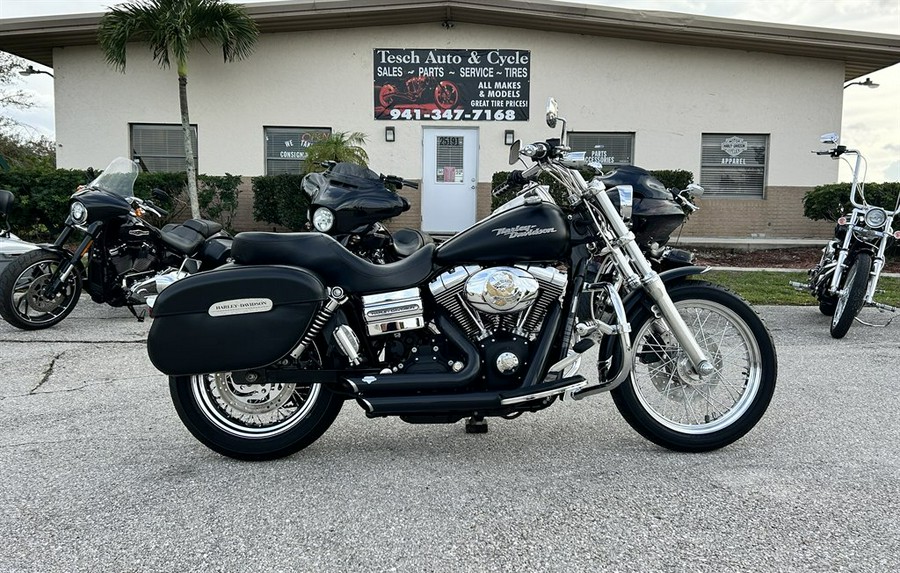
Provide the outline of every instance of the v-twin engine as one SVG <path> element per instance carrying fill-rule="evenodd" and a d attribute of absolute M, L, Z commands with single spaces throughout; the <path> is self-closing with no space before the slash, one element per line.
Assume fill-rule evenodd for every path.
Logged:
<path fill-rule="evenodd" d="M 567 282 L 567 275 L 553 267 L 533 266 L 494 267 L 484 268 L 476 265 L 456 268 L 439 276 L 428 285 L 436 302 L 448 311 L 471 339 L 482 340 L 499 331 L 507 332 L 532 340 L 536 339 L 538 328 L 542 323 L 549 306 L 564 293 Z"/>

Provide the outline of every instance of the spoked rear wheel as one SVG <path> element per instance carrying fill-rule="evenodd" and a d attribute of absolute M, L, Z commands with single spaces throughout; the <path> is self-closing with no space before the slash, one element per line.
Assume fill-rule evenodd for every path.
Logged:
<path fill-rule="evenodd" d="M 859 252 L 856 256 L 845 278 L 843 287 L 838 295 L 830 329 L 831 336 L 836 339 L 843 338 L 847 333 L 854 320 L 864 305 L 864 299 L 872 264 L 871 257 L 868 253 Z"/>
<path fill-rule="evenodd" d="M 176 410 L 183 423 L 196 439 L 214 451 L 233 458 L 248 460 L 265 460 L 288 456 L 310 445 L 326 431 L 339 413 L 343 400 L 318 384 L 244 384 L 236 382 L 229 371 L 192 376 L 170 377 L 170 393 Z M 320 363 L 317 356 L 315 361 L 307 361 L 311 366 Z M 318 354 L 313 347 L 310 352 Z"/>
<path fill-rule="evenodd" d="M 756 425 L 766 410 L 774 392 L 777 373 L 777 359 L 772 339 L 762 320 L 746 302 L 722 287 L 699 281 L 690 280 L 670 288 L 669 295 L 715 370 L 710 376 L 700 376 L 694 372 L 689 359 L 664 322 L 647 309 L 643 309 L 632 319 L 634 350 L 633 370 L 630 378 L 612 392 L 615 404 L 627 422 L 644 437 L 663 447 L 680 451 L 707 451 L 723 447 L 737 440 Z"/>
<path fill-rule="evenodd" d="M 59 268 L 64 262 L 63 255 L 43 250 L 32 250 L 17 257 L 10 263 L 0 276 L 0 315 L 11 325 L 24 330 L 34 330 L 47 328 L 59 323 L 69 315 L 76 306 L 82 290 L 82 281 L 80 272 L 73 268 L 57 292 L 50 294 L 46 288 L 52 281 Z"/>

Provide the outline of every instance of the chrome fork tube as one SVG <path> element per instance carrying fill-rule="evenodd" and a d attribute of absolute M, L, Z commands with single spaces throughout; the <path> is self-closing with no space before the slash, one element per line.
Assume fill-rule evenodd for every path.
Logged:
<path fill-rule="evenodd" d="M 622 272 L 626 274 L 625 279 L 631 285 L 635 279 L 639 279 L 640 284 L 656 303 L 662 317 L 677 340 L 688 356 L 695 371 L 703 377 L 712 374 L 715 370 L 687 325 L 675 307 L 659 275 L 654 271 L 636 243 L 633 234 L 627 227 L 606 193 L 600 192 L 595 195 L 606 218 L 614 232 L 616 239 L 610 246 Z M 625 251 L 627 258 L 622 255 L 621 250 Z M 631 264 L 637 272 L 633 271 Z"/>

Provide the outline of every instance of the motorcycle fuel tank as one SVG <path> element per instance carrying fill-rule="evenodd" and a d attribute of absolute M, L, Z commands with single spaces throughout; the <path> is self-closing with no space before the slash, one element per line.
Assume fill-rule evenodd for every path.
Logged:
<path fill-rule="evenodd" d="M 570 236 L 566 216 L 556 205 L 545 202 L 524 205 L 492 215 L 440 245 L 436 252 L 436 261 L 441 264 L 486 263 L 548 262 L 563 259 L 569 250 Z"/>

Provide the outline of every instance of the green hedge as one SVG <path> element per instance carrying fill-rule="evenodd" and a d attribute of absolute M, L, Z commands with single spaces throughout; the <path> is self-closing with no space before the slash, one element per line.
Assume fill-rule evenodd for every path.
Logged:
<path fill-rule="evenodd" d="M 834 221 L 851 210 L 850 199 L 851 183 L 837 183 L 817 186 L 803 197 L 804 215 L 808 218 L 816 220 Z M 870 204 L 884 207 L 890 210 L 894 209 L 900 189 L 900 182 L 886 182 L 881 184 L 875 183 L 865 184 L 864 191 L 865 199 Z"/>
<path fill-rule="evenodd" d="M 46 170 L 14 170 L 0 172 L 0 187 L 16 194 L 16 201 L 9 216 L 11 230 L 24 239 L 41 242 L 53 241 L 62 228 L 68 213 L 69 199 L 78 186 L 90 183 L 101 171 L 68 169 Z M 230 230 L 238 204 L 240 176 L 226 174 L 222 176 L 199 175 L 198 180 L 199 188 L 198 195 L 202 216 L 217 221 Z M 145 199 L 150 198 L 152 188 L 161 188 L 175 199 L 172 203 L 160 206 L 171 212 L 163 221 L 150 221 L 160 225 L 174 221 L 179 222 L 190 218 L 190 210 L 186 190 L 186 173 L 140 173 L 134 185 L 135 195 Z"/>
<path fill-rule="evenodd" d="M 294 173 L 256 177 L 252 179 L 252 186 L 254 194 L 253 216 L 255 220 L 285 227 L 293 231 L 299 231 L 304 229 L 307 221 L 307 212 L 309 204 L 309 198 L 303 191 L 301 186 L 302 176 Z"/>
<path fill-rule="evenodd" d="M 685 189 L 693 180 L 693 173 L 685 170 L 656 170 L 649 172 L 656 177 L 668 188 Z M 550 185 L 550 192 L 557 204 L 564 206 L 568 204 L 568 192 L 557 182 L 546 173 L 541 173 L 538 179 L 539 184 Z M 495 209 L 515 196 L 521 188 L 511 188 L 500 195 L 492 197 L 491 210 Z M 509 174 L 508 170 L 494 173 L 492 177 L 492 189 L 504 184 Z M 585 180 L 589 180 L 594 176 L 594 172 L 590 170 L 582 170 L 581 172 Z"/>

